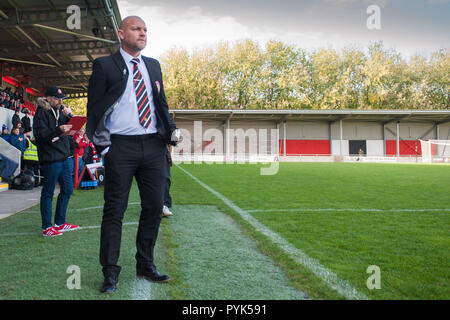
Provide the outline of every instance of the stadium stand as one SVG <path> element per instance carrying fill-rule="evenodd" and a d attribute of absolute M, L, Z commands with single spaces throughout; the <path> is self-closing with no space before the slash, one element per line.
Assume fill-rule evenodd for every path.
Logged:
<path fill-rule="evenodd" d="M 118 48 L 119 40 L 117 33 L 118 24 L 121 20 L 117 2 L 113 0 L 96 1 L 95 4 L 80 0 L 67 1 L 63 0 L 48 1 L 34 0 L 18 0 L 7 2 L 0 7 L 0 29 L 2 33 L 0 44 L 1 88 L 22 97 L 20 107 L 26 107 L 34 114 L 34 102 L 37 96 L 41 96 L 48 86 L 55 85 L 63 89 L 67 97 L 84 97 L 87 93 L 87 84 L 91 71 L 92 63 L 95 58 L 115 52 Z M 78 26 L 69 27 L 68 20 L 74 13 L 67 13 L 69 5 L 80 9 L 79 13 L 82 23 Z"/>
<path fill-rule="evenodd" d="M 261 156 L 270 155 L 266 160 L 293 161 L 357 161 L 360 148 L 364 153 L 363 161 L 391 162 L 395 161 L 408 162 L 421 162 L 421 140 L 436 140 L 449 139 L 450 127 L 450 110 L 444 110 L 193 110 L 172 109 L 171 111 L 183 133 L 183 141 L 174 150 L 174 160 L 181 160 L 201 161 L 207 157 L 216 161 L 246 157 L 252 154 Z M 445 160 L 450 162 L 450 158 Z"/>
<path fill-rule="evenodd" d="M 56 86 L 62 88 L 68 98 L 86 97 L 89 77 L 91 73 L 92 63 L 96 58 L 113 53 L 119 49 L 119 40 L 117 31 L 121 18 L 116 0 L 102 0 L 91 2 L 80 0 L 56 0 L 52 1 L 30 0 L 3 1 L 0 7 L 0 29 L 2 33 L 0 40 L 0 125 L 5 124 L 10 133 L 13 127 L 11 119 L 15 110 L 21 110 L 19 115 L 21 119 L 26 115 L 22 112 L 28 110 L 31 121 L 36 111 L 35 101 L 38 97 L 42 96 L 48 86 Z M 15 149 L 3 139 L 0 139 L 0 155 L 13 154 Z M 16 176 L 21 173 L 20 156 L 14 158 L 19 164 L 14 174 Z M 71 25 L 78 17 L 82 23 Z M 3 179 L 0 186 L 4 188 L 5 184 Z M 67 10 L 71 7 L 79 10 Z"/>

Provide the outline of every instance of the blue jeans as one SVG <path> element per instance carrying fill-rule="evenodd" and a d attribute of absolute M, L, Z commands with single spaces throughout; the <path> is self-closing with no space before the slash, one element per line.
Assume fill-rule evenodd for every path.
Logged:
<path fill-rule="evenodd" d="M 83 160 L 82 157 L 79 157 L 78 160 L 78 179 L 79 177 L 79 176 L 81 173 L 84 167 L 84 165 L 85 165 Z"/>
<path fill-rule="evenodd" d="M 58 196 L 55 214 L 55 225 L 61 225 L 65 223 L 67 209 L 70 197 L 73 191 L 73 181 L 72 177 L 73 167 L 73 158 L 67 158 L 66 160 L 42 164 L 43 173 L 45 180 L 41 193 L 40 206 L 42 221 L 42 227 L 44 230 L 52 226 L 51 219 L 52 221 L 52 202 L 56 183 L 58 182 L 60 186 L 60 192 Z"/>

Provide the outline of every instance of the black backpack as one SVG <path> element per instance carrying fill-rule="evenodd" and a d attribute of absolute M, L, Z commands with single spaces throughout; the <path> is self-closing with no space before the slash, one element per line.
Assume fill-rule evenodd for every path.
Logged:
<path fill-rule="evenodd" d="M 31 190 L 34 188 L 35 184 L 35 178 L 32 171 L 30 170 L 25 170 L 25 171 L 21 173 L 16 177 L 13 179 L 11 187 L 12 189 L 23 190 Z"/>

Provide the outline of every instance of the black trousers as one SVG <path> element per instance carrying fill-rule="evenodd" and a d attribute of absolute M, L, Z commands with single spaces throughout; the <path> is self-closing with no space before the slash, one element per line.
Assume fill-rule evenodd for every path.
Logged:
<path fill-rule="evenodd" d="M 158 234 L 162 213 L 163 200 L 166 182 L 166 172 L 165 145 L 160 138 L 153 135 L 133 136 L 112 135 L 110 149 L 105 158 L 104 208 L 101 228 L 100 251 L 100 260 L 104 276 L 116 276 L 120 273 L 121 267 L 117 265 L 120 253 L 120 249 L 122 229 L 122 220 L 127 207 L 130 188 L 134 177 L 137 181 L 141 202 L 141 211 L 136 241 L 137 252 L 136 256 L 137 270 L 144 270 L 153 267 L 154 249 Z"/>
<path fill-rule="evenodd" d="M 164 196 L 164 202 L 163 204 L 169 208 L 172 206 L 172 199 L 170 193 L 171 180 L 170 175 L 170 167 L 171 166 L 167 165 L 166 170 L 166 182 Z"/>

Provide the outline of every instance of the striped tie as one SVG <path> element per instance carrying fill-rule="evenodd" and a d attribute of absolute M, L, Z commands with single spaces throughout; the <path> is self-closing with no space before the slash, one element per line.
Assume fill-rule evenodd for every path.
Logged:
<path fill-rule="evenodd" d="M 142 74 L 139 70 L 138 66 L 139 60 L 138 58 L 134 58 L 130 61 L 134 64 L 133 71 L 133 80 L 136 96 L 137 105 L 138 109 L 139 121 L 144 128 L 148 128 L 151 122 L 150 106 L 145 84 Z"/>

